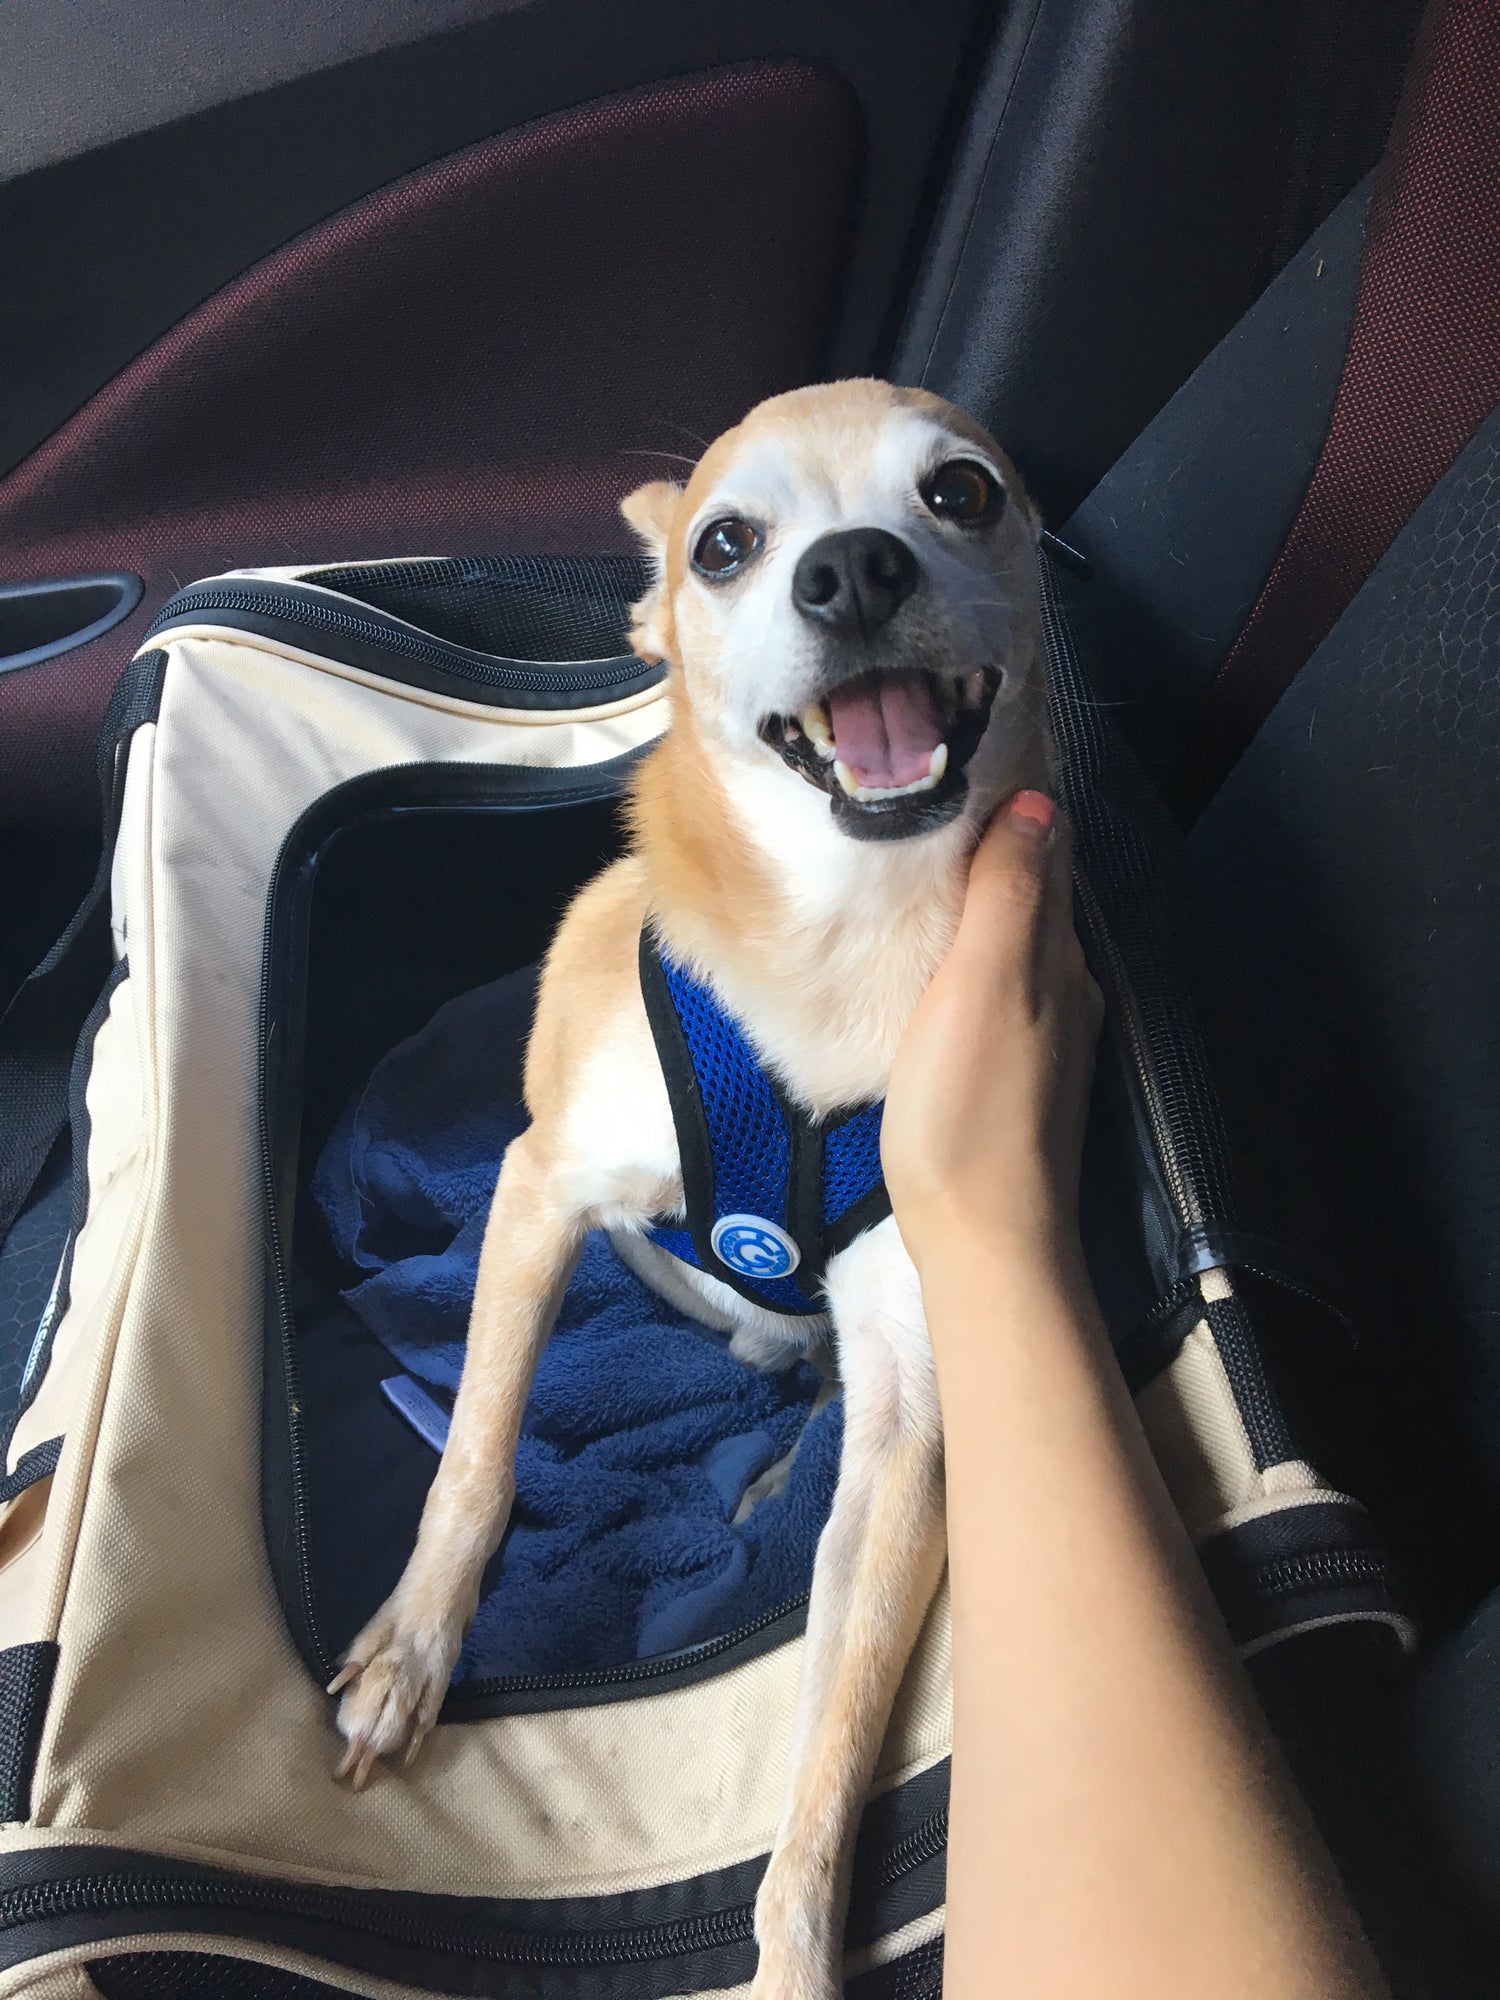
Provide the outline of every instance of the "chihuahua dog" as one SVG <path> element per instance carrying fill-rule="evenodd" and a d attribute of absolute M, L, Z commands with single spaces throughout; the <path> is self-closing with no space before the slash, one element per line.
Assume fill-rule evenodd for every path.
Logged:
<path fill-rule="evenodd" d="M 524 1079 L 531 1124 L 506 1153 L 483 1243 L 461 1387 L 414 1551 L 394 1594 L 353 1642 L 338 1680 L 345 1774 L 362 1785 L 378 1757 L 414 1754 L 436 1718 L 514 1494 L 513 1456 L 532 1370 L 585 1231 L 609 1229 L 628 1263 L 671 1300 L 725 1330 L 742 1358 L 773 1367 L 821 1337 L 832 1346 L 845 1401 L 843 1457 L 832 1511 L 817 1550 L 783 1815 L 756 1905 L 757 2000 L 829 2000 L 838 1990 L 850 1849 L 899 1680 L 944 1566 L 942 1439 L 935 1376 L 916 1275 L 889 1215 L 827 1260 L 820 1319 L 789 1319 L 646 1239 L 649 1224 L 684 1213 L 684 1181 L 670 1101 L 643 999 L 637 945 L 648 922 L 661 952 L 710 988 L 784 1092 L 814 1119 L 882 1099 L 901 1032 L 954 936 L 976 836 L 1001 798 L 1051 777 L 1036 562 L 1039 521 L 1010 463 L 980 426 L 938 397 L 868 379 L 800 389 L 766 401 L 709 448 L 685 485 L 650 483 L 622 504 L 654 560 L 655 582 L 635 609 L 632 646 L 668 666 L 672 725 L 635 775 L 632 846 L 572 903 L 545 964 Z"/>

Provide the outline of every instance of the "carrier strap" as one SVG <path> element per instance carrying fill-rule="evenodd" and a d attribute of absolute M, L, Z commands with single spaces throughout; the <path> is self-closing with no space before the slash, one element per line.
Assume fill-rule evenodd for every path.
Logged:
<path fill-rule="evenodd" d="M 1197 741 L 1186 778 L 1198 807 L 1210 798 L 1294 677 L 1333 626 L 1416 508 L 1500 399 L 1500 8 L 1491 0 L 1435 0 L 1424 18 L 1372 202 L 1365 254 L 1343 372 L 1324 444 L 1290 531 L 1246 623 L 1205 694 L 1196 722 Z"/>
<path fill-rule="evenodd" d="M 752 1302 L 793 1317 L 823 1313 L 822 1281 L 827 1260 L 891 1212 L 880 1166 L 881 1102 L 867 1103 L 819 1122 L 788 1096 L 708 985 L 661 952 L 649 921 L 642 929 L 639 956 L 642 993 L 670 1099 L 683 1175 L 687 1223 L 658 1222 L 650 1235 L 673 1254 L 715 1276 Z"/>
<path fill-rule="evenodd" d="M 134 659 L 117 684 L 105 714 L 97 752 L 103 811 L 103 844 L 98 868 L 87 894 L 60 938 L 15 994 L 0 1021 L 0 1245 L 5 1240 L 68 1123 L 70 1074 L 76 1042 L 111 971 L 110 882 L 123 790 L 123 762 L 117 748 L 141 722 L 156 718 L 167 655 L 155 650 Z"/>

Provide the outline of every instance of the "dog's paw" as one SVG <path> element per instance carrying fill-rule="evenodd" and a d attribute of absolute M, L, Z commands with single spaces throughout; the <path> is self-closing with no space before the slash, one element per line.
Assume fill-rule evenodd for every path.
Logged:
<path fill-rule="evenodd" d="M 450 1620 L 415 1620 L 392 1599 L 350 1644 L 340 1671 L 328 1688 L 330 1695 L 343 1691 L 336 1722 L 346 1746 L 335 1775 L 362 1791 L 378 1759 L 399 1757 L 408 1765 L 437 1719 L 459 1651 L 464 1625 Z"/>
<path fill-rule="evenodd" d="M 743 1523 L 763 1501 L 780 1496 L 786 1489 L 790 1479 L 791 1469 L 800 1445 L 800 1438 L 789 1451 L 773 1462 L 747 1487 L 732 1518 L 732 1523 L 736 1525 Z"/>
<path fill-rule="evenodd" d="M 788 1337 L 760 1323 L 742 1324 L 737 1327 L 729 1344 L 729 1354 L 742 1363 L 763 1372 L 774 1373 L 782 1372 L 808 1356 L 807 1340 L 794 1336 Z"/>
<path fill-rule="evenodd" d="M 811 1965 L 763 1947 L 757 1971 L 749 1990 L 749 2000 L 839 2000 L 843 1990 L 841 1980 L 818 1965 Z"/>

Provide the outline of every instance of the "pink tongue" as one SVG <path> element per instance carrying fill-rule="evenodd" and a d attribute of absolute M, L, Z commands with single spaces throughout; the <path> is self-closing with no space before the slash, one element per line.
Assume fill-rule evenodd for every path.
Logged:
<path fill-rule="evenodd" d="M 931 755 L 945 735 L 929 681 L 921 673 L 868 676 L 835 690 L 827 699 L 837 756 L 864 787 L 887 789 L 908 785 L 928 775 Z"/>

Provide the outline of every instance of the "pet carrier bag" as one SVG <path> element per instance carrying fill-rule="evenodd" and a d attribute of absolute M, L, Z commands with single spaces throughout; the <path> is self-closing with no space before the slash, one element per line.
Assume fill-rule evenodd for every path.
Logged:
<path fill-rule="evenodd" d="M 0 1996 L 476 1995 L 647 2000 L 744 1990 L 754 1971 L 752 1903 L 777 1820 L 811 1560 L 838 1463 L 838 1410 L 803 1367 L 760 1376 L 640 1287 L 602 1242 L 586 1248 L 528 1404 L 515 1513 L 441 1719 L 414 1764 L 355 1795 L 332 1779 L 340 1747 L 325 1687 L 341 1648 L 392 1586 L 411 1546 L 462 1353 L 466 1279 L 501 1148 L 520 1123 L 518 1073 L 536 963 L 569 896 L 618 848 L 620 786 L 669 718 L 664 674 L 625 653 L 626 608 L 646 579 L 635 561 L 432 560 L 228 576 L 188 588 L 163 611 L 113 698 L 101 748 L 106 850 L 93 891 L 0 1029 L 0 1314 L 6 1452 L 0 1502 Z M 1365 1516 L 1300 1461 L 1266 1373 L 1236 1273 L 1267 1259 L 1236 1213 L 1212 1094 L 1177 971 L 1178 921 L 1152 797 L 1089 700 L 1047 576 L 1055 713 L 1078 840 L 1080 917 L 1112 1017 L 1088 1172 L 1090 1257 L 1149 1431 L 1236 1635 L 1247 1652 L 1334 1619 L 1399 1625 Z M 910 1662 L 857 1841 L 846 1946 L 847 1991 L 861 2000 L 939 1990 L 949 1709 L 946 1603 L 937 1601 Z M 800 1438 L 785 1491 L 744 1514 L 746 1489 Z"/>

